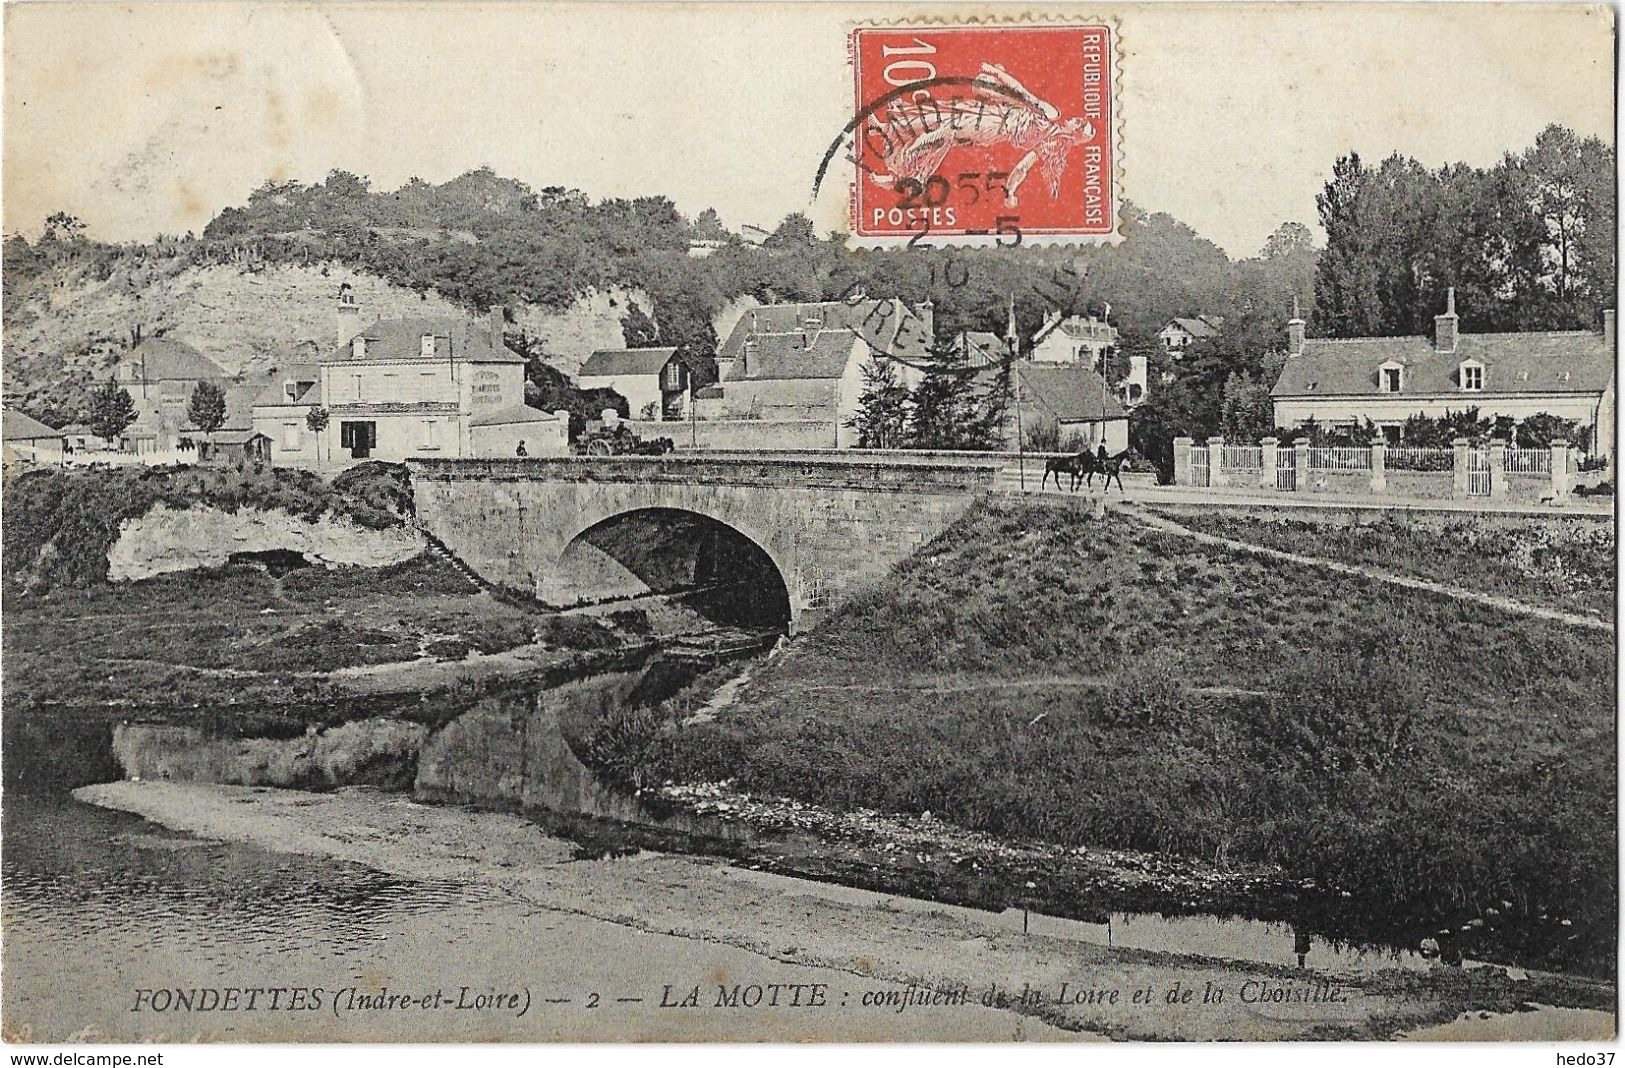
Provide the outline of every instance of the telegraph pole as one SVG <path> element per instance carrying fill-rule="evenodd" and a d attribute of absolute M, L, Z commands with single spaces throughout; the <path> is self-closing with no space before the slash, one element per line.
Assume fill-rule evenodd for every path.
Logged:
<path fill-rule="evenodd" d="M 1017 440 L 1018 462 L 1018 484 L 1021 490 L 1025 491 L 1025 456 L 1021 404 L 1021 386 L 1018 367 L 1019 347 L 1014 307 L 1013 291 L 1009 298 L 1006 340 L 1015 411 L 1015 435 Z"/>

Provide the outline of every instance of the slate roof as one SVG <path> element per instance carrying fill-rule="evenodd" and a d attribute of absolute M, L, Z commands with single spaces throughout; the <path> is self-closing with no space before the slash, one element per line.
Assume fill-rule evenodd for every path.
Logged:
<path fill-rule="evenodd" d="M 409 317 L 376 321 L 357 334 L 367 339 L 364 362 L 453 360 L 483 363 L 523 363 L 525 359 L 505 347 L 487 322 L 455 317 Z M 322 358 L 323 363 L 354 363 L 353 338 L 344 344 L 329 350 Z M 433 356 L 423 356 L 420 338 L 430 333 L 436 338 Z"/>
<path fill-rule="evenodd" d="M 252 406 L 272 406 L 313 405 L 319 403 L 320 385 L 320 371 L 316 364 L 299 364 L 269 373 L 270 380 L 253 399 Z M 292 399 L 288 399 L 285 392 L 285 382 L 296 381 L 310 383 Z"/>
<path fill-rule="evenodd" d="M 1164 328 L 1170 325 L 1177 326 L 1192 336 L 1198 338 L 1216 336 L 1224 321 L 1222 317 L 1196 316 L 1198 317 L 1174 317 Z"/>
<path fill-rule="evenodd" d="M 469 420 L 469 425 L 474 427 L 545 422 L 552 422 L 561 417 L 548 412 L 521 404 L 476 416 Z"/>
<path fill-rule="evenodd" d="M 228 377 L 227 372 L 187 342 L 170 337 L 149 337 L 142 340 L 119 360 L 121 367 L 139 360 L 145 362 L 144 373 L 137 377 L 149 382 L 170 380 L 221 379 Z"/>
<path fill-rule="evenodd" d="M 1272 391 L 1273 397 L 1392 396 L 1379 390 L 1379 368 L 1392 360 L 1405 368 L 1400 396 L 1443 396 L 1466 398 L 1514 393 L 1600 394 L 1613 379 L 1614 361 L 1601 333 L 1592 330 L 1459 335 L 1455 352 L 1437 353 L 1430 338 L 1422 336 L 1343 339 L 1306 339 L 1302 355 L 1288 358 Z M 1469 359 L 1484 364 L 1483 390 L 1467 392 L 1459 389 L 1459 364 Z"/>
<path fill-rule="evenodd" d="M 63 432 L 55 429 L 19 411 L 4 408 L 0 413 L 0 436 L 5 440 L 33 440 L 63 437 Z"/>
<path fill-rule="evenodd" d="M 676 347 L 594 351 L 582 365 L 576 376 L 610 376 L 659 375 L 676 351 Z"/>
<path fill-rule="evenodd" d="M 919 311 L 897 298 L 768 305 L 749 310 L 740 319 L 718 350 L 718 359 L 739 359 L 745 340 L 753 335 L 763 341 L 775 335 L 799 335 L 806 333 L 809 338 L 838 332 L 847 334 L 847 349 L 854 337 L 861 338 L 874 350 L 910 365 L 924 367 L 930 363 L 930 348 L 933 342 L 932 326 Z M 818 327 L 806 327 L 808 318 L 821 320 Z M 789 350 L 775 342 L 775 348 L 782 353 Z M 752 370 L 747 377 L 758 377 Z"/>
<path fill-rule="evenodd" d="M 755 344 L 747 353 L 742 343 L 740 361 L 735 364 L 724 386 L 737 381 L 819 379 L 837 379 L 842 376 L 859 337 L 855 331 L 844 329 L 754 335 Z"/>
<path fill-rule="evenodd" d="M 1068 337 L 1081 339 L 1115 341 L 1119 335 L 1117 329 L 1105 321 L 1096 319 L 1092 316 L 1088 317 L 1073 315 L 1062 318 L 1052 315 L 1032 338 L 1033 345 L 1039 345 L 1057 330 Z"/>
<path fill-rule="evenodd" d="M 982 366 L 1003 362 L 1007 349 L 1006 341 L 995 333 L 987 331 L 976 331 L 966 330 L 960 335 L 963 354 L 973 366 Z"/>
<path fill-rule="evenodd" d="M 1097 421 L 1127 418 L 1127 411 L 1115 393 L 1098 373 L 1083 365 L 1059 365 L 1020 361 L 1014 365 L 1024 408 L 1037 406 L 1062 422 Z M 978 376 L 985 381 L 991 381 L 997 369 L 989 369 Z"/>

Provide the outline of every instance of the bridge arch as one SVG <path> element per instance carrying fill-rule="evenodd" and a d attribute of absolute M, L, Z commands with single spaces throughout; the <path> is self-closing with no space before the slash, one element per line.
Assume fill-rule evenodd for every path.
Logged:
<path fill-rule="evenodd" d="M 685 608 L 719 624 L 792 630 L 798 607 L 792 593 L 793 565 L 749 519 L 721 518 L 712 511 L 661 504 L 627 507 L 572 522 L 556 558 L 539 583 L 540 599 L 560 607 L 654 594 L 681 594 Z"/>

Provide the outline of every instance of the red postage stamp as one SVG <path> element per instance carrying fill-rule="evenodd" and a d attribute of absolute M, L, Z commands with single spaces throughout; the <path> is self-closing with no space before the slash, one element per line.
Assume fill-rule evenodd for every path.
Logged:
<path fill-rule="evenodd" d="M 1096 24 L 859 27 L 852 32 L 850 47 L 855 75 L 857 113 L 852 135 L 856 174 L 852 197 L 852 232 L 861 244 L 883 245 L 922 241 L 942 245 L 1012 245 L 1023 242 L 1072 243 L 1114 239 L 1118 206 L 1114 87 L 1116 43 L 1112 24 Z"/>

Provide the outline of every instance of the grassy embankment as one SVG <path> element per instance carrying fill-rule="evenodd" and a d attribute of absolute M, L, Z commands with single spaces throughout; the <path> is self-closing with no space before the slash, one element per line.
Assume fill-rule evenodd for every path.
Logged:
<path fill-rule="evenodd" d="M 1095 520 L 1084 509 L 1011 502 L 982 505 L 900 567 L 886 586 L 855 599 L 757 674 L 712 722 L 605 723 L 598 738 L 637 747 L 647 781 L 734 781 L 738 789 L 833 805 L 922 813 L 996 835 L 1280 864 L 1327 908 L 1354 917 L 1365 931 L 1408 941 L 1477 922 L 1461 939 L 1469 955 L 1494 941 L 1533 963 L 1611 967 L 1615 921 L 1613 651 L 1607 636 L 1308 566 L 1292 566 L 1149 529 L 1118 513 Z M 1444 567 L 1461 549 L 1420 530 L 1409 541 L 1419 568 Z"/>
<path fill-rule="evenodd" d="M 1154 509 L 1192 529 L 1305 555 L 1323 557 L 1466 588 L 1542 606 L 1612 618 L 1616 602 L 1615 533 L 1610 516 L 1562 518 L 1382 510 L 1180 508 L 1160 506 Z"/>

